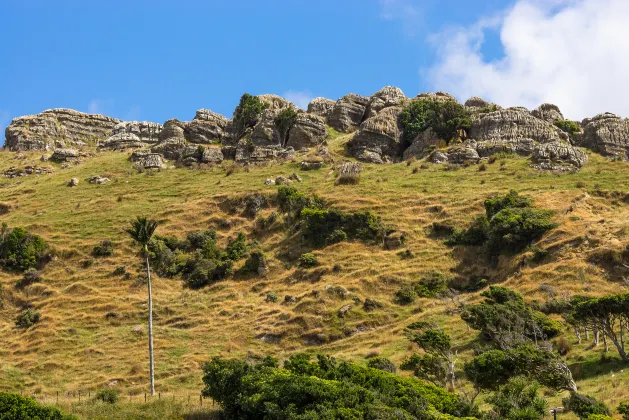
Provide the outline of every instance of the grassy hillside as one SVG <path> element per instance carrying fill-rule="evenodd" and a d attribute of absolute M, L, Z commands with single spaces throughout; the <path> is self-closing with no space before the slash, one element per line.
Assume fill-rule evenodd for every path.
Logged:
<path fill-rule="evenodd" d="M 157 391 L 175 393 L 198 392 L 202 388 L 200 364 L 213 355 L 273 354 L 280 359 L 296 351 L 313 350 L 364 363 L 367 356 L 378 354 L 399 363 L 414 350 L 402 333 L 410 322 L 427 319 L 438 322 L 464 350 L 460 360 L 472 358 L 471 343 L 476 336 L 453 311 L 450 300 L 422 299 L 409 306 L 396 305 L 392 299 L 397 288 L 433 271 L 464 279 L 477 274 L 521 292 L 528 301 L 546 301 L 550 288 L 557 294 L 608 294 L 628 291 L 620 270 L 588 263 L 590 254 L 609 249 L 622 250 L 629 241 L 628 163 L 611 162 L 595 154 L 579 173 L 558 175 L 532 170 L 525 158 L 505 157 L 492 164 L 449 170 L 445 166 L 419 162 L 384 165 L 365 165 L 359 185 L 335 185 L 334 163 L 315 171 L 300 171 L 298 162 L 231 168 L 229 164 L 201 169 L 171 169 L 153 173 L 137 173 L 124 152 L 103 152 L 65 170 L 56 165 L 54 174 L 0 179 L 0 201 L 12 207 L 0 220 L 12 227 L 22 226 L 44 237 L 55 249 L 55 258 L 42 272 L 43 281 L 20 290 L 13 287 L 22 275 L 0 270 L 4 304 L 0 310 L 0 384 L 9 391 L 46 392 L 98 389 L 115 380 L 124 392 L 145 392 L 148 373 L 145 318 L 146 288 L 137 278 L 142 269 L 139 253 L 122 229 L 136 215 L 147 215 L 159 220 L 158 234 L 183 237 L 190 231 L 216 228 L 221 246 L 240 231 L 260 242 L 271 263 L 266 278 L 237 276 L 200 290 L 185 289 L 180 279 L 154 279 L 156 379 Z M 345 242 L 312 251 L 320 263 L 308 270 L 296 267 L 297 257 L 311 249 L 278 224 L 262 234 L 254 233 L 254 220 L 243 215 L 237 200 L 255 192 L 274 197 L 278 187 L 264 185 L 264 179 L 299 173 L 304 182 L 292 184 L 299 190 L 321 196 L 330 206 L 346 211 L 370 210 L 382 217 L 385 225 L 409 235 L 403 249 L 389 250 L 356 242 Z M 448 247 L 430 229 L 435 221 L 463 227 L 484 211 L 483 199 L 512 189 L 534 198 L 536 206 L 552 209 L 559 227 L 546 234 L 536 245 L 550 252 L 541 263 L 531 262 L 532 250 L 503 258 L 493 268 L 470 249 Z M 612 407 L 629 398 L 629 389 L 621 384 L 629 379 L 629 374 L 616 360 L 613 348 L 605 357 L 602 346 L 592 350 L 590 341 L 579 345 L 567 328 L 565 336 L 574 345 L 566 357 L 581 391 L 600 398 Z M 28 301 L 43 315 L 40 323 L 25 331 L 14 327 L 19 307 Z M 17 154 L 0 152 L 0 170 L 37 163 L 41 153 Z M 92 248 L 106 238 L 115 243 L 114 257 L 91 257 Z M 367 313 L 361 304 L 368 297 L 382 303 L 382 308 Z M 329 146 L 339 160 L 345 136 L 339 136 Z M 112 179 L 108 184 L 92 185 L 86 180 L 96 174 Z M 111 274 L 123 264 L 132 278 Z M 478 293 L 460 295 L 468 303 L 479 301 Z M 349 303 L 353 307 L 343 318 L 338 315 L 338 309 Z M 266 302 L 267 291 L 277 293 L 278 303 Z M 399 251 L 409 248 L 414 258 L 400 258 Z M 81 179 L 76 188 L 66 186 L 72 176 Z M 259 214 L 266 215 L 277 210 L 270 205 Z M 562 395 L 550 395 L 551 402 L 558 404 Z M 285 295 L 296 297 L 296 302 L 284 303 Z M 349 294 L 333 293 L 341 285 Z"/>

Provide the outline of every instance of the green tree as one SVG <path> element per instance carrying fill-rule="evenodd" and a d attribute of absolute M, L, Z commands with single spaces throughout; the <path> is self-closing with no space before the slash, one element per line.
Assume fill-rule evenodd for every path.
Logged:
<path fill-rule="evenodd" d="M 289 139 L 289 134 L 290 130 L 294 125 L 297 119 L 297 113 L 291 106 L 280 111 L 278 115 L 274 118 L 274 123 L 280 133 L 280 138 L 282 146 L 286 146 Z"/>
<path fill-rule="evenodd" d="M 0 419 L 5 420 L 72 420 L 77 418 L 73 416 L 64 414 L 57 408 L 40 406 L 36 401 L 28 397 L 23 397 L 19 395 L 15 394 L 0 392 Z"/>
<path fill-rule="evenodd" d="M 544 416 L 547 406 L 547 402 L 538 393 L 540 385 L 535 382 L 530 382 L 524 377 L 513 377 L 493 395 L 488 398 L 488 402 L 493 405 L 492 411 L 496 419 L 513 420 L 536 420 L 540 419 Z"/>
<path fill-rule="evenodd" d="M 573 392 L 569 396 L 563 399 L 563 405 L 566 410 L 574 412 L 581 419 L 587 419 L 592 415 L 609 415 L 610 413 L 608 408 L 601 402 L 590 396 Z"/>
<path fill-rule="evenodd" d="M 438 101 L 422 98 L 411 101 L 409 105 L 401 112 L 399 120 L 403 128 L 403 136 L 406 143 L 410 144 L 415 137 L 430 127 L 439 138 L 449 143 L 452 139 L 456 137 L 461 130 L 468 131 L 471 125 L 471 121 L 469 111 L 462 105 L 455 101 Z"/>
<path fill-rule="evenodd" d="M 241 96 L 239 104 L 234 112 L 233 121 L 233 128 L 237 139 L 240 139 L 245 133 L 248 128 L 255 126 L 257 123 L 262 113 L 267 107 L 257 96 L 253 96 L 247 93 L 245 93 Z"/>
<path fill-rule="evenodd" d="M 155 391 L 154 380 L 154 359 L 153 336 L 153 319 L 152 298 L 151 275 L 149 260 L 149 245 L 158 225 L 157 221 L 142 216 L 138 216 L 136 220 L 131 221 L 130 226 L 124 229 L 135 242 L 141 246 L 143 254 L 145 258 L 146 269 L 148 281 L 148 327 L 149 349 L 150 375 L 150 394 L 154 395 Z"/>

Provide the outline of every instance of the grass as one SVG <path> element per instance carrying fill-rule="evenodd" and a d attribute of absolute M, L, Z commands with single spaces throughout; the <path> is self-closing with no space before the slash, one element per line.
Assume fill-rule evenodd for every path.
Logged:
<path fill-rule="evenodd" d="M 0 196 L 12 209 L 0 218 L 11 226 L 23 226 L 43 236 L 55 248 L 57 257 L 42 272 L 43 281 L 18 290 L 13 287 L 22 275 L 0 271 L 5 303 L 0 310 L 0 358 L 0 383 L 5 390 L 39 393 L 96 391 L 115 381 L 123 394 L 145 392 L 148 369 L 146 350 L 146 290 L 133 280 L 143 270 L 137 250 L 121 229 L 136 215 L 148 215 L 161 221 L 157 233 L 183 237 L 188 231 L 216 228 L 221 247 L 240 230 L 260 242 L 271 263 L 266 278 L 234 278 L 197 291 L 184 289 L 180 280 L 155 278 L 153 286 L 155 315 L 156 382 L 158 392 L 198 395 L 202 387 L 200 364 L 215 354 L 234 358 L 252 353 L 273 355 L 281 359 L 298 350 L 323 352 L 366 364 L 366 356 L 381 355 L 399 365 L 414 350 L 402 334 L 405 325 L 424 318 L 436 321 L 466 350 L 475 338 L 456 314 L 449 315 L 450 301 L 420 298 L 413 305 L 400 306 L 392 302 L 396 289 L 436 270 L 449 276 L 467 276 L 483 271 L 490 279 L 522 292 L 527 300 L 546 299 L 539 286 L 550 283 L 560 293 L 616 294 L 628 288 L 612 279 L 602 268 L 588 263 L 586 255 L 596 248 L 622 249 L 629 240 L 629 205 L 617 194 L 596 193 L 618 191 L 625 184 L 629 164 L 609 161 L 595 154 L 578 174 L 544 174 L 529 168 L 527 159 L 510 156 L 501 157 L 500 165 L 487 165 L 483 172 L 474 165 L 447 172 L 442 166 L 424 163 L 418 175 L 407 164 L 363 165 L 359 185 L 336 185 L 333 170 L 300 171 L 298 161 L 230 171 L 229 163 L 200 170 L 178 169 L 137 173 L 124 152 L 104 152 L 66 170 L 55 164 L 55 174 L 0 180 Z M 335 244 L 317 252 L 318 266 L 307 271 L 296 267 L 297 257 L 312 250 L 279 227 L 255 235 L 253 221 L 230 207 L 230 199 L 257 192 L 273 196 L 277 187 L 264 185 L 265 179 L 297 172 L 304 182 L 292 184 L 304 192 L 321 195 L 330 205 L 345 211 L 371 210 L 382 217 L 385 224 L 408 234 L 404 249 L 409 249 L 416 258 L 400 259 L 397 252 L 354 242 Z M 494 269 L 486 266 L 473 252 L 449 248 L 431 234 L 432 222 L 440 221 L 463 227 L 484 210 L 482 202 L 488 195 L 507 192 L 510 188 L 533 197 L 537 206 L 553 209 L 560 227 L 546 234 L 537 245 L 550 253 L 541 263 L 525 262 L 532 252 L 502 258 Z M 603 349 L 588 349 L 589 343 L 578 345 L 568 331 L 565 336 L 574 343 L 567 362 L 596 372 L 578 377 L 579 388 L 615 407 L 620 400 L 629 400 L 629 388 L 619 385 L 629 380 L 629 371 L 614 363 L 598 371 L 586 362 L 599 359 Z M 24 331 L 15 328 L 15 318 L 22 302 L 30 302 L 42 316 L 40 323 Z M 0 170 L 38 162 L 40 153 L 17 154 L 1 152 Z M 88 268 L 81 264 L 104 238 L 114 241 L 114 256 L 95 259 Z M 348 135 L 334 134 L 327 144 L 338 166 Z M 84 418 L 105 418 L 87 405 L 67 407 Z M 353 298 L 378 300 L 383 307 L 367 313 Z M 94 175 L 108 176 L 113 182 L 92 186 L 85 180 Z M 111 274 L 123 264 L 132 275 L 129 280 Z M 349 293 L 345 297 L 325 292 L 332 286 L 343 286 Z M 353 308 L 342 318 L 338 318 L 338 308 L 351 303 Z M 65 186 L 72 176 L 82 180 L 76 188 Z M 278 303 L 265 301 L 268 291 L 278 294 Z M 461 296 L 469 304 L 478 300 L 478 293 Z M 462 362 L 472 357 L 471 349 L 460 352 Z M 552 404 L 559 404 L 562 394 L 549 396 Z M 298 301 L 284 304 L 286 294 Z M 264 217 L 276 209 L 262 209 Z"/>

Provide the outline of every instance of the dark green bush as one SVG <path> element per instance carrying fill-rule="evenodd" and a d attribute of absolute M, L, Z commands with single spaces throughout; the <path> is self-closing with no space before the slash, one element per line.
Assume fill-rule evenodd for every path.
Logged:
<path fill-rule="evenodd" d="M 318 209 L 323 208 L 323 202 L 319 197 L 309 198 L 306 194 L 299 192 L 296 188 L 289 186 L 279 186 L 277 194 L 277 200 L 280 211 L 285 214 L 289 214 L 289 217 L 298 218 L 302 210 L 308 207 Z"/>
<path fill-rule="evenodd" d="M 607 407 L 603 403 L 598 401 L 593 397 L 573 392 L 569 396 L 563 399 L 563 405 L 566 410 L 574 412 L 580 419 L 586 419 L 591 415 L 597 414 L 604 415 L 609 415 L 610 413 Z"/>
<path fill-rule="evenodd" d="M 227 259 L 217 260 L 219 259 L 209 259 L 200 257 L 199 259 L 191 259 L 188 261 L 188 265 L 184 273 L 188 272 L 184 277 L 184 281 L 187 286 L 193 289 L 198 289 L 225 278 L 233 273 L 233 264 L 231 260 Z"/>
<path fill-rule="evenodd" d="M 99 245 L 95 246 L 92 251 L 92 255 L 95 257 L 108 257 L 113 255 L 114 251 L 114 246 L 112 241 L 108 240 L 104 240 L 99 243 Z"/>
<path fill-rule="evenodd" d="M 245 133 L 248 128 L 255 126 L 264 110 L 265 110 L 267 106 L 261 102 L 259 98 L 246 93 L 241 96 L 239 104 L 236 109 L 233 116 L 233 128 L 237 138 L 241 138 Z"/>
<path fill-rule="evenodd" d="M 41 281 L 41 273 L 34 269 L 30 269 L 25 271 L 23 275 L 22 279 L 17 281 L 15 287 L 18 289 L 22 289 L 30 285 Z"/>
<path fill-rule="evenodd" d="M 337 229 L 330 233 L 326 239 L 327 244 L 331 245 L 337 243 L 347 241 L 348 237 L 346 233 L 342 230 L 341 229 Z"/>
<path fill-rule="evenodd" d="M 305 253 L 300 256 L 298 263 L 299 266 L 303 268 L 310 268 L 315 266 L 318 265 L 318 261 L 316 256 L 314 254 L 310 253 Z"/>
<path fill-rule="evenodd" d="M 375 357 L 368 360 L 367 366 L 371 368 L 376 369 L 395 374 L 397 372 L 397 368 L 393 362 L 386 358 L 382 357 Z"/>
<path fill-rule="evenodd" d="M 448 282 L 446 277 L 439 273 L 435 273 L 418 282 L 415 286 L 415 290 L 418 297 L 429 298 L 435 298 L 440 297 L 448 293 L 449 289 Z"/>
<path fill-rule="evenodd" d="M 99 390 L 95 395 L 95 400 L 101 401 L 105 403 L 114 404 L 118 402 L 119 396 L 119 394 L 117 390 L 111 389 L 102 389 L 104 390 Z"/>
<path fill-rule="evenodd" d="M 629 420 L 629 403 L 627 402 L 621 402 L 618 407 L 617 410 L 619 414 L 623 415 L 623 420 Z"/>
<path fill-rule="evenodd" d="M 499 196 L 491 197 L 485 200 L 484 204 L 486 211 L 486 217 L 490 220 L 500 211 L 507 208 L 522 208 L 531 207 L 532 203 L 532 198 L 524 196 L 520 196 L 515 190 L 511 190 L 504 196 Z"/>
<path fill-rule="evenodd" d="M 47 258 L 46 251 L 48 250 L 48 246 L 42 237 L 38 235 L 30 233 L 23 228 L 19 227 L 11 229 L 4 223 L 0 235 L 0 264 L 6 268 L 14 270 L 23 271 L 34 268 L 44 263 Z"/>
<path fill-rule="evenodd" d="M 417 295 L 416 289 L 414 285 L 406 285 L 398 289 L 395 293 L 394 299 L 395 303 L 402 305 L 407 305 L 411 304 L 415 301 L 418 296 Z"/>
<path fill-rule="evenodd" d="M 29 308 L 21 311 L 17 317 L 15 323 L 17 328 L 27 329 L 39 322 L 41 317 L 40 313 Z"/>
<path fill-rule="evenodd" d="M 261 274 L 259 270 L 266 268 L 266 257 L 263 251 L 259 249 L 254 249 L 256 250 L 251 251 L 243 266 L 241 267 L 240 272 L 243 274 Z"/>
<path fill-rule="evenodd" d="M 470 227 L 464 230 L 455 229 L 452 234 L 452 235 L 446 242 L 446 244 L 451 246 L 458 245 L 481 245 L 486 242 L 489 234 L 489 223 L 486 216 L 480 214 L 474 221 Z"/>
<path fill-rule="evenodd" d="M 59 409 L 51 407 L 45 407 L 40 405 L 32 399 L 15 394 L 0 392 L 0 419 L 5 420 L 68 420 L 77 419 L 73 416 L 63 414 Z"/>
<path fill-rule="evenodd" d="M 276 293 L 272 292 L 268 292 L 266 295 L 265 300 L 266 302 L 270 302 L 274 303 L 278 302 L 278 297 Z"/>
<path fill-rule="evenodd" d="M 301 217 L 304 222 L 303 232 L 305 239 L 309 240 L 313 245 L 319 247 L 327 245 L 334 242 L 338 242 L 344 236 L 337 231 L 343 231 L 348 239 L 357 239 L 368 243 L 372 243 L 383 238 L 386 232 L 380 218 L 368 211 L 352 213 L 343 213 L 337 210 L 328 210 L 307 207 L 301 211 Z"/>
<path fill-rule="evenodd" d="M 529 381 L 523 377 L 513 377 L 493 395 L 487 400 L 493 407 L 491 413 L 495 415 L 497 419 L 506 420 L 537 420 L 545 416 L 548 404 L 538 393 L 540 387 L 538 383 Z"/>
<path fill-rule="evenodd" d="M 516 252 L 520 251 L 528 246 L 532 242 L 537 239 L 547 231 L 555 228 L 558 225 L 552 221 L 553 211 L 544 209 L 528 208 L 506 208 L 497 213 L 490 221 L 489 247 L 495 254 L 505 250 Z"/>
<path fill-rule="evenodd" d="M 297 113 L 291 106 L 280 111 L 273 121 L 280 134 L 280 138 L 283 146 L 285 145 L 288 139 L 290 129 L 292 128 L 296 121 L 297 117 Z"/>
<path fill-rule="evenodd" d="M 226 248 L 227 258 L 234 262 L 239 260 L 247 254 L 248 250 L 248 246 L 246 242 L 246 238 L 244 233 L 239 232 L 236 238 L 229 242 Z"/>
<path fill-rule="evenodd" d="M 417 99 L 412 101 L 400 114 L 399 120 L 403 128 L 403 136 L 406 143 L 410 144 L 417 135 L 429 128 L 432 128 L 439 138 L 448 142 L 457 136 L 459 130 L 469 130 L 471 123 L 470 114 L 465 107 L 455 101 L 435 101 L 428 99 Z"/>
<path fill-rule="evenodd" d="M 574 121 L 568 120 L 557 120 L 559 121 L 555 121 L 554 125 L 561 129 L 563 131 L 569 134 L 570 138 L 571 137 L 575 134 L 580 132 L 581 129 L 578 123 Z"/>

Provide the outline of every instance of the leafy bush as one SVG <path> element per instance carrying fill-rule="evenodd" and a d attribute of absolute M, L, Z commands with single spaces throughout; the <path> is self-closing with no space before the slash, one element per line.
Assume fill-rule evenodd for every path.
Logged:
<path fill-rule="evenodd" d="M 242 267 L 241 266 L 240 272 L 243 274 L 247 274 L 251 273 L 256 274 L 261 274 L 259 269 L 266 267 L 266 257 L 263 251 L 258 249 L 252 251 Z"/>
<path fill-rule="evenodd" d="M 303 268 L 309 268 L 318 265 L 318 261 L 316 256 L 314 254 L 310 253 L 305 253 L 300 256 L 298 263 L 299 266 Z"/>
<path fill-rule="evenodd" d="M 464 230 L 460 230 L 456 229 L 452 232 L 452 236 L 446 241 L 446 244 L 451 246 L 456 245 L 481 245 L 486 242 L 489 234 L 489 223 L 486 216 L 482 215 L 476 218 L 470 227 Z"/>
<path fill-rule="evenodd" d="M 504 196 L 490 197 L 484 201 L 484 206 L 486 210 L 486 217 L 490 220 L 503 209 L 512 208 L 524 208 L 531 207 L 532 203 L 532 198 L 524 196 L 520 196 L 515 190 L 511 190 Z"/>
<path fill-rule="evenodd" d="M 112 241 L 108 240 L 102 240 L 99 245 L 95 246 L 92 251 L 92 255 L 95 257 L 108 257 L 113 255 L 114 250 L 114 246 Z"/>
<path fill-rule="evenodd" d="M 575 134 L 580 132 L 581 129 L 578 123 L 574 121 L 568 120 L 559 120 L 557 121 L 553 124 L 563 131 L 569 134 L 570 138 L 571 137 Z"/>
<path fill-rule="evenodd" d="M 190 259 L 184 274 L 184 282 L 189 288 L 198 289 L 212 283 L 223 279 L 233 273 L 233 264 L 231 260 L 227 259 L 216 259 L 202 258 L 196 259 Z"/>
<path fill-rule="evenodd" d="M 276 127 L 280 133 L 280 138 L 283 146 L 285 145 L 288 139 L 290 129 L 292 128 L 296 121 L 297 117 L 297 113 L 291 106 L 280 111 L 278 115 L 274 118 L 274 123 Z"/>
<path fill-rule="evenodd" d="M 381 219 L 369 211 L 358 212 L 354 213 L 344 213 L 337 210 L 328 210 L 306 207 L 301 212 L 301 217 L 304 221 L 303 234 L 306 240 L 310 240 L 313 245 L 318 247 L 327 245 L 331 243 L 336 242 L 343 237 L 338 231 L 343 231 L 348 239 L 357 239 L 369 243 L 379 240 L 385 236 L 386 230 L 383 225 Z"/>
<path fill-rule="evenodd" d="M 629 403 L 627 402 L 621 402 L 618 407 L 617 409 L 618 413 L 623 415 L 623 420 L 629 420 Z"/>
<path fill-rule="evenodd" d="M 436 298 L 441 296 L 445 294 L 449 291 L 448 283 L 446 279 L 441 273 L 435 273 L 431 275 L 420 281 L 415 285 L 415 289 L 418 297 L 429 298 Z"/>
<path fill-rule="evenodd" d="M 367 366 L 371 368 L 376 369 L 395 374 L 397 372 L 397 368 L 393 362 L 386 358 L 382 357 L 375 357 L 368 360 Z"/>
<path fill-rule="evenodd" d="M 410 144 L 417 135 L 429 128 L 431 128 L 439 138 L 447 142 L 456 137 L 459 130 L 469 130 L 471 123 L 470 115 L 466 108 L 455 101 L 448 101 L 440 102 L 427 99 L 417 99 L 412 101 L 400 114 L 399 120 L 403 128 L 403 136 L 406 143 Z"/>
<path fill-rule="evenodd" d="M 18 289 L 22 289 L 30 285 L 41 281 L 41 273 L 34 269 L 28 269 L 23 275 L 22 279 L 17 281 L 15 287 Z"/>
<path fill-rule="evenodd" d="M 535 382 L 529 382 L 526 378 L 520 377 L 513 377 L 496 393 L 488 398 L 488 402 L 493 405 L 492 411 L 495 413 L 498 419 L 511 420 L 536 420 L 542 418 L 546 413 L 547 403 L 542 397 L 538 395 L 539 385 Z"/>
<path fill-rule="evenodd" d="M 238 139 L 242 137 L 247 129 L 254 126 L 258 121 L 262 113 L 267 107 L 264 103 L 262 103 L 258 97 L 245 93 L 241 96 L 239 104 L 236 109 L 233 116 L 233 128 Z"/>
<path fill-rule="evenodd" d="M 37 266 L 45 262 L 46 254 L 48 246 L 42 237 L 38 235 L 30 233 L 23 228 L 19 227 L 11 229 L 4 223 L 0 235 L 0 264 L 6 268 L 20 271 L 24 271 Z"/>
<path fill-rule="evenodd" d="M 342 242 L 347 241 L 348 237 L 346 233 L 342 230 L 340 229 L 336 229 L 330 233 L 326 239 L 327 244 L 330 245 Z"/>
<path fill-rule="evenodd" d="M 63 414 L 59 409 L 52 407 L 43 407 L 31 398 L 25 397 L 15 394 L 0 392 L 0 419 L 7 420 L 37 419 L 38 420 L 71 420 L 76 418 L 73 416 Z"/>
<path fill-rule="evenodd" d="M 40 313 L 33 310 L 29 308 L 21 311 L 17 317 L 15 323 L 17 328 L 27 329 L 39 322 L 41 317 Z"/>
<path fill-rule="evenodd" d="M 517 252 L 523 249 L 540 236 L 547 231 L 555 228 L 558 225 L 552 221 L 553 211 L 544 209 L 526 208 L 506 208 L 495 215 L 490 222 L 489 247 L 493 252 L 497 253 L 503 250 L 508 250 Z"/>
<path fill-rule="evenodd" d="M 586 419 L 591 415 L 609 415 L 610 413 L 607 407 L 603 403 L 598 401 L 593 397 L 578 393 L 572 392 L 569 397 L 564 398 L 562 401 L 566 410 L 574 412 L 581 419 Z"/>
<path fill-rule="evenodd" d="M 278 302 L 278 297 L 276 293 L 272 292 L 268 292 L 266 295 L 266 299 L 265 297 L 266 302 L 270 302 L 274 303 Z"/>
<path fill-rule="evenodd" d="M 105 403 L 114 404 L 118 401 L 119 397 L 119 394 L 117 390 L 111 389 L 102 389 L 104 390 L 99 390 L 95 395 L 95 400 L 101 401 Z"/>
<path fill-rule="evenodd" d="M 411 304 L 415 301 L 418 296 L 414 285 L 407 285 L 403 286 L 395 292 L 394 301 L 398 304 L 403 305 L 407 305 Z"/>
<path fill-rule="evenodd" d="M 279 186 L 277 194 L 277 200 L 279 208 L 282 213 L 287 214 L 291 217 L 298 218 L 302 210 L 308 207 L 317 209 L 319 208 L 323 208 L 323 203 L 321 199 L 316 196 L 312 199 L 305 194 L 300 192 L 296 188 L 289 186 Z"/>
<path fill-rule="evenodd" d="M 248 251 L 248 247 L 246 243 L 246 238 L 244 233 L 239 232 L 236 238 L 228 243 L 226 248 L 227 258 L 235 262 L 239 260 L 245 256 Z"/>

